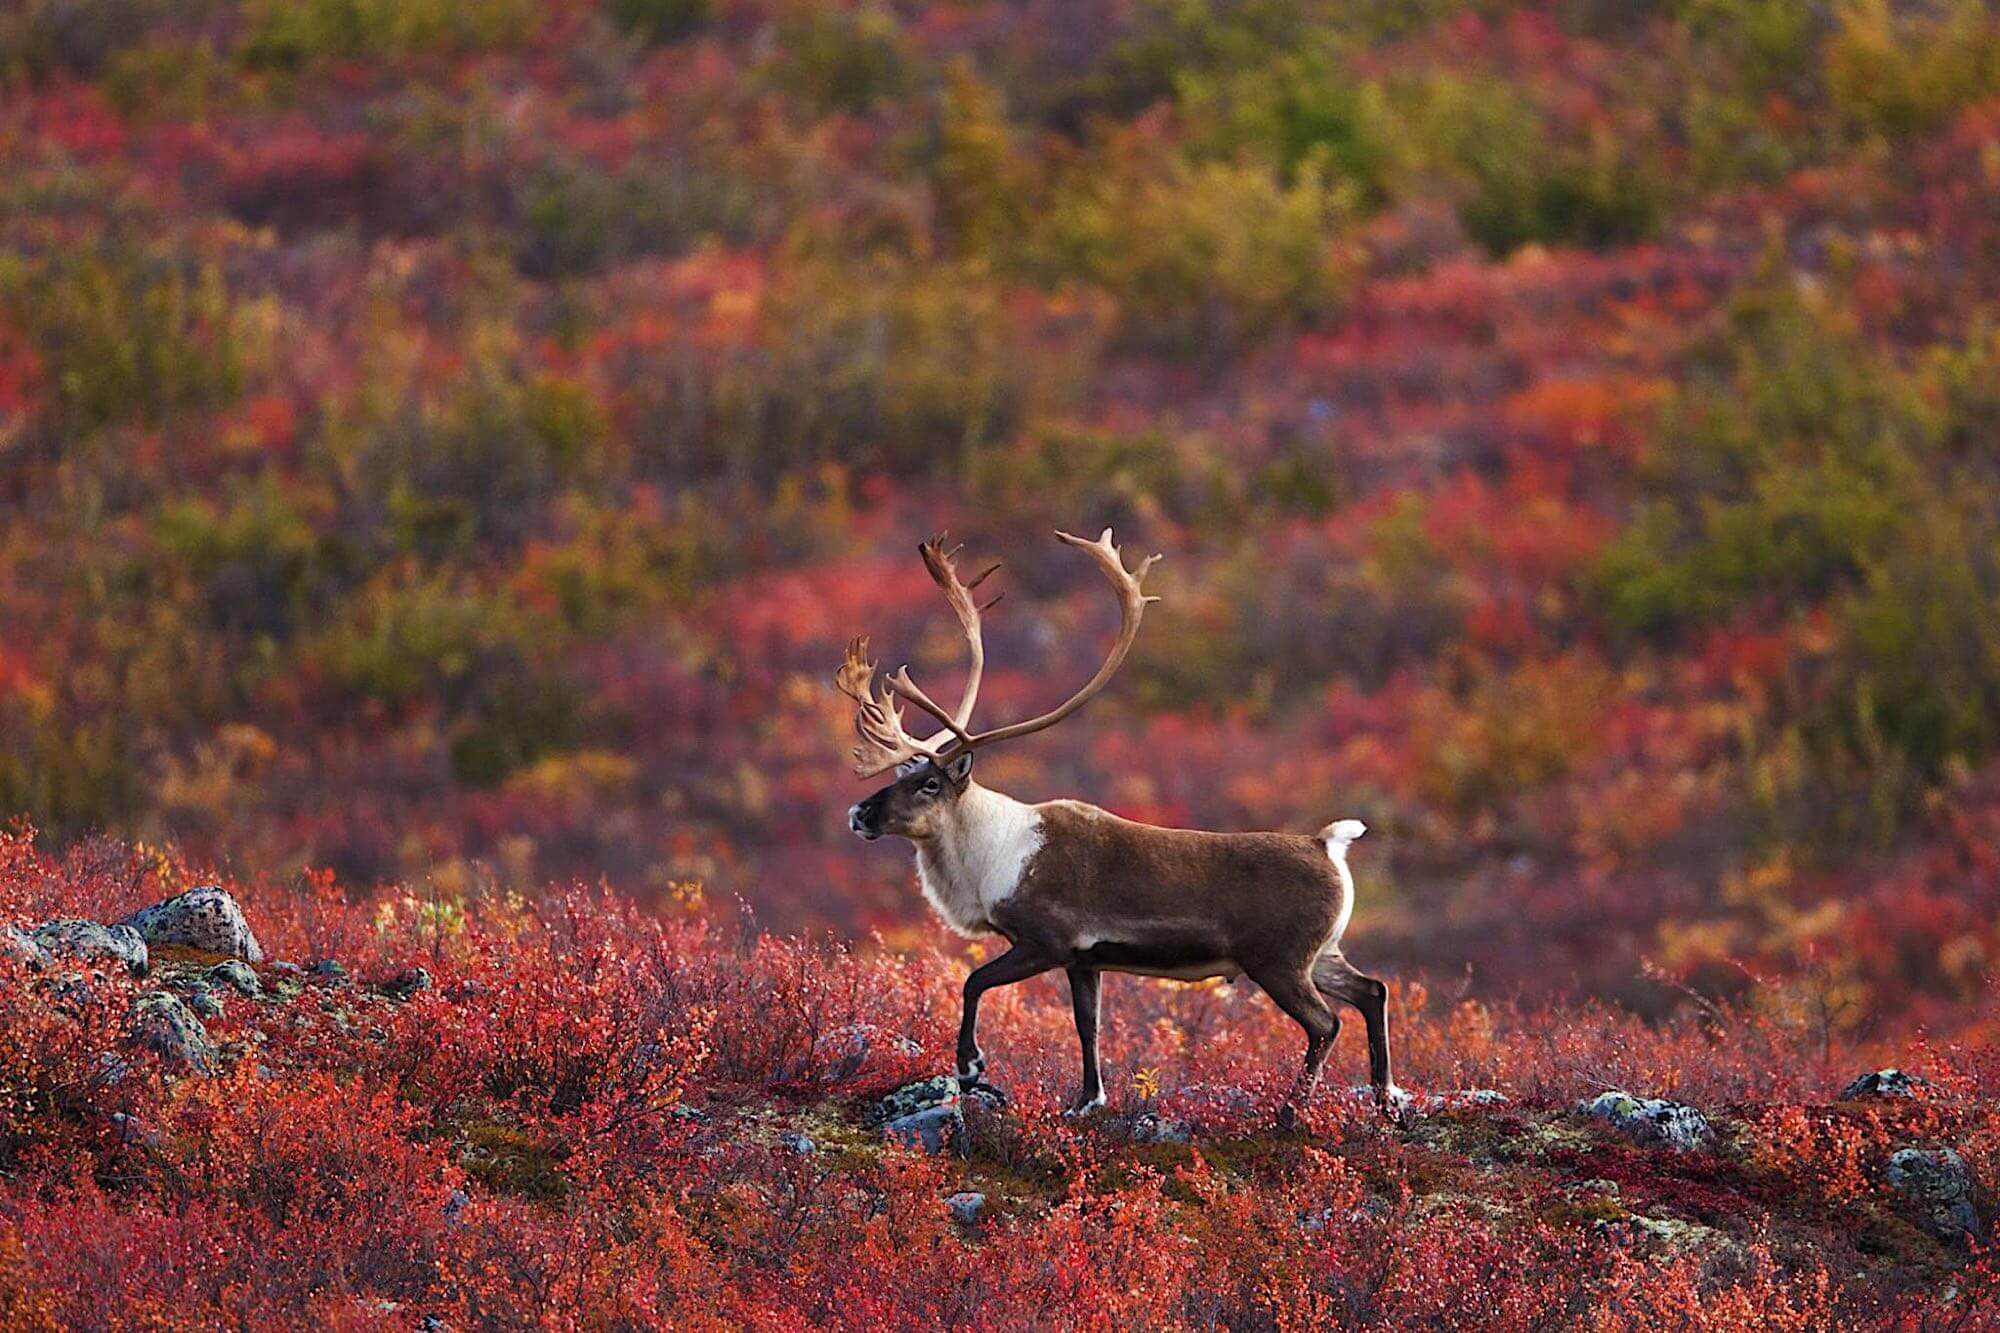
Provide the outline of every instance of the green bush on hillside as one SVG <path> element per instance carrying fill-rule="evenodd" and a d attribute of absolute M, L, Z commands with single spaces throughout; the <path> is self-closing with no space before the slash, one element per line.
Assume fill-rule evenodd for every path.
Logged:
<path fill-rule="evenodd" d="M 53 394 L 46 412 L 49 426 L 68 439 L 123 422 L 156 427 L 181 414 L 211 409 L 235 400 L 242 387 L 244 355 L 234 307 L 221 271 L 210 264 L 194 265 L 173 257 L 114 248 L 103 254 L 64 255 L 28 265 L 0 260 L 0 299 L 29 334 L 46 367 Z"/>
<path fill-rule="evenodd" d="M 244 9 L 244 33 L 237 54 L 246 67 L 296 71 L 320 59 L 393 59 L 418 54 L 471 52 L 511 46 L 531 34 L 540 13 L 535 0 L 248 0 Z"/>

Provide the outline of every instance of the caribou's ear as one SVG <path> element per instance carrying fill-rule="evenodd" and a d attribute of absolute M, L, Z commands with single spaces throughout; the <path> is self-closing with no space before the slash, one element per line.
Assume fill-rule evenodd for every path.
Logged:
<path fill-rule="evenodd" d="M 968 778 L 973 763 L 974 752 L 966 750 L 953 756 L 948 762 L 947 770 L 953 782 L 962 783 Z"/>

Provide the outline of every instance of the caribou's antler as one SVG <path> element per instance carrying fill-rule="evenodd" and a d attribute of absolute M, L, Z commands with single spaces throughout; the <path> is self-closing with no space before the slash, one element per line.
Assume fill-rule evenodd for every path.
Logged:
<path fill-rule="evenodd" d="M 862 743 L 851 750 L 856 776 L 871 777 L 903 763 L 922 758 L 936 759 L 940 753 L 937 746 L 928 741 L 919 741 L 904 730 L 900 711 L 886 689 L 879 697 L 873 686 L 874 664 L 867 659 L 868 639 L 859 636 L 849 642 L 843 664 L 836 674 L 836 686 L 857 703 L 855 729 Z"/>
<path fill-rule="evenodd" d="M 1145 606 L 1160 599 L 1142 592 L 1142 580 L 1161 555 L 1156 553 L 1141 560 L 1133 571 L 1126 570 L 1120 549 L 1112 543 L 1112 529 L 1106 528 L 1095 543 L 1058 530 L 1056 537 L 1064 543 L 1084 552 L 1098 565 L 1120 599 L 1121 621 L 1117 638 L 1099 669 L 1081 689 L 1054 709 L 1033 718 L 958 738 L 959 747 L 968 749 L 1037 732 L 1062 721 L 1100 692 L 1121 666 L 1136 639 Z M 901 694 L 901 673 L 886 684 Z"/>
<path fill-rule="evenodd" d="M 947 744 L 963 745 L 968 738 L 966 728 L 977 701 L 985 662 L 981 613 L 1001 600 L 997 595 L 981 606 L 972 593 L 1002 566 L 995 562 L 969 581 L 960 580 L 955 562 L 961 547 L 947 547 L 944 533 L 919 544 L 919 555 L 959 621 L 971 658 L 964 691 L 956 709 L 948 712 L 913 682 L 906 666 L 885 680 L 879 697 L 873 688 L 874 665 L 866 661 L 866 640 L 850 644 L 847 659 L 836 678 L 837 686 L 857 702 L 856 728 L 865 743 L 854 754 L 857 774 L 868 777 L 917 757 L 938 758 Z M 907 734 L 893 699 L 899 695 L 939 721 L 945 729 L 922 741 Z"/>
<path fill-rule="evenodd" d="M 954 561 L 962 547 L 944 549 L 945 535 L 940 534 L 919 546 L 919 552 L 931 576 L 941 589 L 959 621 L 969 649 L 970 664 L 962 698 L 955 712 L 947 718 L 926 706 L 957 735 L 962 737 L 970 722 L 982 681 L 985 657 L 980 613 L 999 602 L 1004 594 L 997 594 L 982 607 L 975 602 L 972 592 L 1001 567 L 999 562 L 990 565 L 968 583 L 959 581 Z M 906 692 L 907 669 L 889 684 L 916 702 L 919 693 L 911 685 Z"/>
<path fill-rule="evenodd" d="M 960 582 L 955 569 L 956 549 L 946 550 L 941 536 L 919 546 L 921 556 L 958 618 L 970 649 L 971 663 L 964 693 L 956 709 L 948 711 L 913 682 L 905 666 L 886 679 L 879 697 L 873 686 L 874 667 L 866 659 L 866 640 L 852 642 L 836 682 L 858 705 L 856 728 L 865 743 L 854 751 L 856 773 L 867 777 L 918 757 L 940 761 L 967 750 L 1042 730 L 1066 718 L 1102 690 L 1121 665 L 1135 640 L 1145 606 L 1159 598 L 1143 594 L 1141 582 L 1159 555 L 1149 556 L 1128 572 L 1108 528 L 1095 543 L 1058 531 L 1057 538 L 1089 556 L 1100 568 L 1119 598 L 1122 619 L 1116 641 L 1094 676 L 1063 704 L 1042 715 L 983 732 L 969 730 L 983 674 L 984 652 L 980 614 L 999 600 L 998 596 L 980 606 L 971 593 L 1000 566 L 992 566 L 968 582 Z M 936 720 L 943 729 L 923 740 L 908 735 L 893 700 L 899 696 Z"/>

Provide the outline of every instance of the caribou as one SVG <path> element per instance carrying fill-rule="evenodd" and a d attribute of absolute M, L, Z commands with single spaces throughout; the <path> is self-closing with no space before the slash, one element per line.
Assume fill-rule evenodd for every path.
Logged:
<path fill-rule="evenodd" d="M 1158 554 L 1128 569 L 1108 527 L 1095 542 L 1058 531 L 1057 539 L 1091 559 L 1118 598 L 1118 635 L 1094 675 L 1070 697 L 1044 714 L 984 730 L 971 727 L 985 666 L 982 615 L 998 598 L 980 604 L 974 593 L 999 565 L 963 581 L 942 536 L 920 544 L 920 557 L 960 624 L 971 657 L 963 694 L 950 710 L 933 700 L 903 668 L 878 682 L 865 637 L 850 641 L 835 684 L 855 705 L 854 773 L 863 779 L 894 770 L 894 780 L 850 808 L 849 827 L 864 840 L 897 835 L 914 843 L 921 893 L 948 928 L 968 937 L 997 933 L 1009 947 L 966 977 L 956 1053 L 956 1077 L 965 1092 L 985 1086 L 986 1058 L 978 1039 L 978 1010 L 984 993 L 1061 968 L 1067 977 L 1082 1056 L 1082 1085 L 1065 1110 L 1080 1115 L 1106 1103 L 1098 1052 L 1101 973 L 1114 972 L 1181 980 L 1248 977 L 1305 1031 L 1304 1066 L 1277 1113 L 1280 1127 L 1291 1128 L 1314 1089 L 1341 1025 L 1335 1002 L 1358 1009 L 1366 1026 L 1370 1080 L 1378 1106 L 1394 1115 L 1385 984 L 1356 970 L 1340 949 L 1355 897 L 1348 848 L 1366 829 L 1359 819 L 1336 819 L 1314 834 L 1203 831 L 1138 823 L 1076 799 L 1024 803 L 971 779 L 977 751 L 1054 727 L 1101 693 L 1132 650 L 1150 596 L 1141 587 Z M 935 721 L 938 730 L 922 739 L 906 731 L 901 700 Z"/>

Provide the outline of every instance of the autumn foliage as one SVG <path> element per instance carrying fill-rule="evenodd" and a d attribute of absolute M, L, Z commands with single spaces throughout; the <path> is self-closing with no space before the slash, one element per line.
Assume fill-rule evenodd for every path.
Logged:
<path fill-rule="evenodd" d="M 1404 1079 L 1416 1089 L 1498 1088 L 1505 1104 L 1439 1109 L 1397 1128 L 1336 1087 L 1291 1135 L 1268 1127 L 1296 1057 L 1297 1036 L 1262 998 L 1226 987 L 1114 981 L 1111 1107 L 1084 1122 L 1057 1114 L 1074 1072 L 1061 988 L 1040 982 L 994 997 L 991 1036 L 1017 1103 L 1002 1113 L 969 1112 L 965 1155 L 935 1157 L 883 1143 L 863 1114 L 873 1098 L 938 1066 L 955 1026 L 956 969 L 948 958 L 739 935 L 691 900 L 662 916 L 580 889 L 441 920 L 412 895 L 320 909 L 306 928 L 296 894 L 251 882 L 232 885 L 280 955 L 315 960 L 337 938 L 348 974 L 260 965 L 261 996 L 230 995 L 208 1029 L 224 1056 L 214 1078 L 192 1076 L 126 1041 L 124 1014 L 139 981 L 99 969 L 77 979 L 3 964 L 5 1125 L 0 1125 L 0 1303 L 10 1327 L 211 1326 L 714 1327 L 834 1326 L 1285 1327 L 1363 1322 L 1461 1327 L 1852 1327 L 1856 1322 L 1982 1326 L 1996 1271 L 1979 1248 L 1933 1238 L 1879 1176 L 1888 1153 L 1906 1142 L 1953 1144 L 1988 1181 L 2000 1171 L 1992 1038 L 1854 1051 L 1813 1028 L 1725 1008 L 1656 1026 L 1605 1008 L 1539 1010 L 1397 990 Z M 10 916 L 148 900 L 192 877 L 179 860 L 100 847 L 55 862 L 12 839 L 1 884 Z M 1722 1139 L 1690 1155 L 1633 1145 L 1570 1114 L 1574 1098 L 1611 1082 L 1660 1089 L 1709 1108 Z M 1837 1103 L 1826 1071 L 1894 1058 L 1928 1082 L 1915 1100 Z M 1135 1115 L 1186 1125 L 1189 1142 L 1135 1139 Z M 976 1222 L 955 1221 L 944 1200 L 962 1188 L 988 1197 Z M 432 984 L 413 991 L 386 984 L 418 964 Z M 1335 1058 L 1360 1070 L 1353 1037 Z"/>
<path fill-rule="evenodd" d="M 1977 1 L 1688 0 L 1649 7 L 1564 0 L 20 0 L 0 12 L 0 813 L 37 831 L 0 845 L 0 925 L 127 912 L 196 865 L 238 882 L 277 958 L 344 960 L 361 990 L 421 961 L 439 985 L 359 1022 L 244 1004 L 222 1026 L 261 1051 L 211 1083 L 104 1077 L 129 1021 L 129 979 L 64 992 L 9 973 L 0 1032 L 0 1325 L 111 1322 L 101 1272 L 129 1273 L 126 1323 L 537 1324 L 900 1322 L 1627 1324 L 1702 1318 L 1952 1320 L 1923 1275 L 1988 1271 L 1875 1221 L 1883 1155 L 1905 1139 L 1955 1143 L 1993 1183 L 1991 992 L 2000 934 L 2000 23 Z M 1406 1064 L 1426 1087 L 1500 1086 L 1526 1111 L 1497 1141 L 1415 1146 L 1333 1106 L 1307 1141 L 1250 1146 L 1292 1037 L 1233 991 L 1121 986 L 1118 1058 L 1209 1138 L 1158 1154 L 1050 1118 L 1070 1039 L 1053 990 L 994 1001 L 1023 1101 L 964 1164 L 777 1153 L 778 1121 L 832 1115 L 939 1066 L 958 971 L 895 857 L 845 833 L 847 717 L 826 678 L 854 632 L 949 695 L 960 649 L 911 548 L 940 527 L 1007 565 L 983 700 L 995 719 L 1034 713 L 1099 660 L 1111 608 L 1046 532 L 1107 526 L 1164 561 L 1144 635 L 1113 689 L 1061 729 L 981 758 L 981 779 L 1026 799 L 1075 794 L 1140 819 L 1242 830 L 1367 820 L 1350 953 L 1396 983 Z M 1545 1136 L 1545 1120 L 1609 1083 L 1726 1106 L 1741 1134 L 1719 1179 Z M 1633 1226 L 1561 1191 L 1591 1178 L 1728 1234 L 1727 1262 L 1607 1246 Z M 1868 1060 L 1917 1068 L 1949 1098 L 1861 1110 L 1828 1100 Z M 1033 1204 L 964 1235 L 937 1199 L 999 1162 Z M 857 1025 L 880 1033 L 856 1082 L 827 1083 Z"/>

